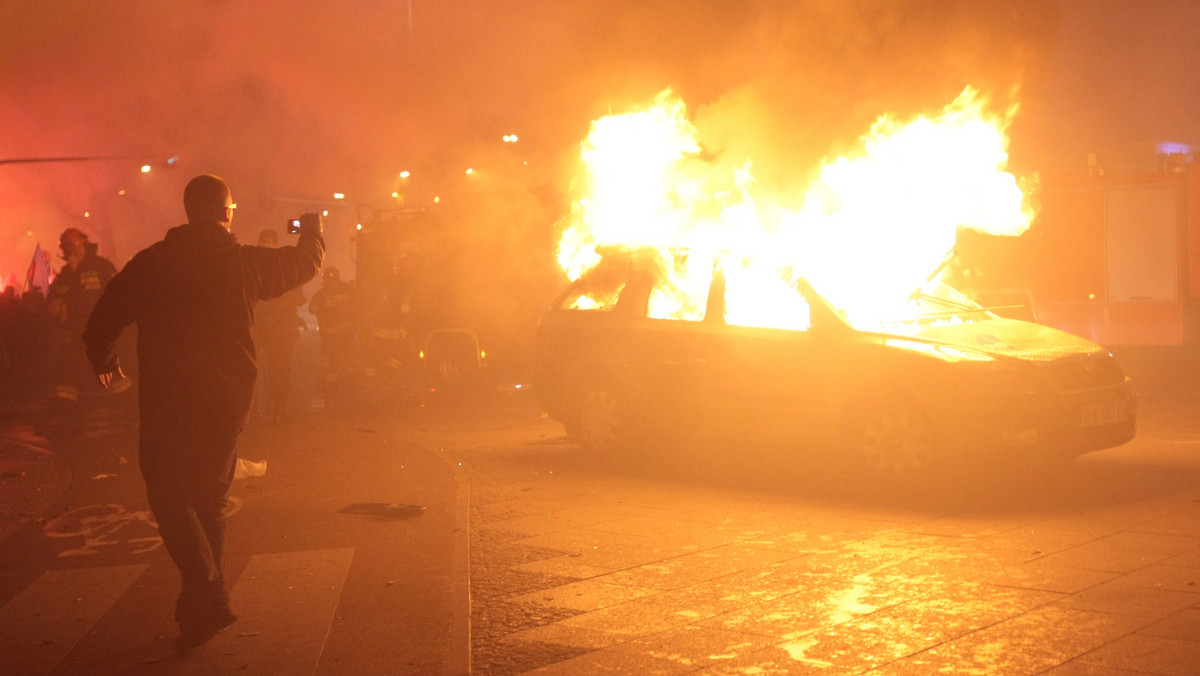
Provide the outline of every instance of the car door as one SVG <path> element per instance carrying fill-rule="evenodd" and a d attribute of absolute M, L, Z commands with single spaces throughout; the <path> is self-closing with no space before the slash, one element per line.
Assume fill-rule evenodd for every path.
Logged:
<path fill-rule="evenodd" d="M 846 394 L 860 378 L 861 365 L 854 363 L 852 344 L 854 332 L 830 313 L 817 298 L 804 294 L 806 286 L 801 289 L 809 303 L 809 326 L 802 329 L 787 329 L 740 326 L 730 327 L 736 347 L 739 376 L 732 381 L 739 383 L 740 418 L 749 437 L 800 445 L 810 445 L 836 440 L 840 427 Z"/>
<path fill-rule="evenodd" d="M 636 373 L 636 385 L 631 388 L 637 414 L 652 427 L 676 433 L 721 433 L 733 428 L 740 413 L 735 395 L 742 387 L 734 381 L 742 374 L 737 362 L 737 348 L 726 326 L 721 321 L 713 321 L 711 311 L 700 318 L 688 320 L 641 317 L 629 324 L 629 371 Z M 627 293 L 636 294 L 637 285 L 632 284 Z"/>

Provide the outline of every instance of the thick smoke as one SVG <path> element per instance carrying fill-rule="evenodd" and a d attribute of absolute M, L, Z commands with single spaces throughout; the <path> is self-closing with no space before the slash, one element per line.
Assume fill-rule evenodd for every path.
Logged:
<path fill-rule="evenodd" d="M 1195 109 L 1198 84 L 1179 80 L 1198 49 L 1185 30 L 1200 18 L 1195 4 L 1017 0 L 1002 2 L 795 0 L 534 1 L 352 0 L 342 3 L 198 0 L 87 3 L 51 0 L 0 7 L 1 159 L 67 156 L 116 156 L 123 160 L 0 166 L 0 274 L 25 267 L 36 241 L 49 248 L 65 226 L 83 227 L 119 265 L 183 218 L 179 200 L 184 183 L 198 173 L 217 173 L 229 180 L 240 207 L 234 229 L 244 242 L 298 211 L 329 207 L 330 262 L 352 271 L 355 205 L 388 206 L 392 191 L 403 192 L 411 205 L 439 197 L 469 201 L 477 223 L 463 231 L 459 296 L 500 324 L 515 314 L 523 325 L 553 290 L 554 221 L 562 214 L 578 149 L 592 119 L 643 104 L 670 86 L 689 103 L 712 156 L 736 164 L 753 157 L 757 181 L 785 190 L 800 186 L 822 158 L 845 149 L 883 112 L 907 115 L 939 109 L 970 83 L 1004 107 L 1017 87 L 1023 108 L 1012 130 L 1014 159 L 1035 166 L 1049 159 L 1077 157 L 1105 142 L 1146 139 L 1193 140 L 1198 122 L 1180 113 Z M 470 183 L 467 166 L 490 178 Z M 519 144 L 502 146 L 505 134 L 519 134 Z"/>

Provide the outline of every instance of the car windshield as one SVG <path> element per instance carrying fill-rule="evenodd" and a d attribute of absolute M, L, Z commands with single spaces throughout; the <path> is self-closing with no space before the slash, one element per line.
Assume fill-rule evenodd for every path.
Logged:
<path fill-rule="evenodd" d="M 940 281 L 934 281 L 914 291 L 900 313 L 894 318 L 877 322 L 879 327 L 894 330 L 899 327 L 923 327 L 939 325 L 965 323 L 996 318 L 996 316 L 958 290 Z"/>
<path fill-rule="evenodd" d="M 928 327 L 981 321 L 996 318 L 991 309 L 983 307 L 957 289 L 939 281 L 935 281 L 926 284 L 914 291 L 899 309 L 887 317 L 871 318 L 857 318 L 810 289 L 805 295 L 820 297 L 826 307 L 843 322 L 861 331 L 880 331 L 890 333 L 912 333 Z M 799 281 L 800 286 L 807 286 L 807 282 Z"/>

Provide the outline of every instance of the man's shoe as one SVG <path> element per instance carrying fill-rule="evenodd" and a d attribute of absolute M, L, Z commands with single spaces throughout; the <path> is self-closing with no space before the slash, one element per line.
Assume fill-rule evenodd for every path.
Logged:
<path fill-rule="evenodd" d="M 214 613 L 188 617 L 179 618 L 180 632 L 178 643 L 179 654 L 185 654 L 194 648 L 206 643 L 219 633 L 233 624 L 238 618 L 227 608 L 223 608 Z"/>

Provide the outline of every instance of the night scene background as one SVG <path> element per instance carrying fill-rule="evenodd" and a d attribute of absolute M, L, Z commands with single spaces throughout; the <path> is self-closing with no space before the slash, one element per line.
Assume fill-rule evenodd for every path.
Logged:
<path fill-rule="evenodd" d="M 229 181 L 239 208 L 233 231 L 246 243 L 285 217 L 316 208 L 327 209 L 328 263 L 352 270 L 355 207 L 421 206 L 473 193 L 479 219 L 462 251 L 493 279 L 515 269 L 520 291 L 541 297 L 561 280 L 552 276 L 555 221 L 565 213 L 573 163 L 592 119 L 648 103 L 664 87 L 676 90 L 710 141 L 704 151 L 754 158 L 756 180 L 786 190 L 827 157 L 848 147 L 882 112 L 905 116 L 938 110 L 971 84 L 1001 109 L 1020 103 L 1010 134 L 1011 171 L 1020 174 L 1085 163 L 1087 155 L 1121 143 L 1193 142 L 1200 137 L 1200 84 L 1192 73 L 1200 58 L 1200 5 L 1186 0 L 1147 3 L 1086 0 L 979 2 L 621 1 L 352 0 L 344 3 L 195 1 L 54 2 L 7 3 L 0 10 L 0 125 L 0 276 L 23 278 L 36 243 L 55 254 L 58 233 L 79 226 L 119 266 L 183 218 L 180 195 L 185 181 L 200 173 L 216 173 Z M 21 160 L 64 157 L 111 157 L 120 159 L 46 163 Z"/>

